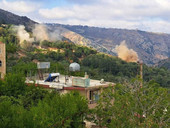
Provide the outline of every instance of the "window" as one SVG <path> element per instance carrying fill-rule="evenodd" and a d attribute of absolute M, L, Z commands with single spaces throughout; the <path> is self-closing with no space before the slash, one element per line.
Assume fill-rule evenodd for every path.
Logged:
<path fill-rule="evenodd" d="M 0 68 L 2 65 L 2 61 L 0 59 Z"/>
<path fill-rule="evenodd" d="M 90 99 L 91 103 L 93 103 L 99 100 L 100 90 L 94 90 L 92 91 L 91 89 L 90 94 Z"/>

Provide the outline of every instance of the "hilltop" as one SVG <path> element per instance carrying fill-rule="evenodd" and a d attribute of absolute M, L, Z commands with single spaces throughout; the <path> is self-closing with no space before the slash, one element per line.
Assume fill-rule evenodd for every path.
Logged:
<path fill-rule="evenodd" d="M 38 23 L 34 21 L 25 16 L 19 16 L 7 11 L 0 9 L 0 23 L 5 24 L 21 25 L 25 25 L 24 26 L 29 29 L 32 27 L 33 27 L 34 24 L 36 24 Z"/>

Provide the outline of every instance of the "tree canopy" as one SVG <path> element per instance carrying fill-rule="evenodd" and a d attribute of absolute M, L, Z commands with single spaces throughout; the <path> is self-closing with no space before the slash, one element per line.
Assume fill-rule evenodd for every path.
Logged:
<path fill-rule="evenodd" d="M 101 127 L 106 127 L 110 128 L 117 127 L 128 128 L 137 127 L 141 128 L 146 127 L 153 127 L 157 128 L 164 127 L 168 127 L 170 124 L 170 110 L 169 112 L 170 106 L 170 102 L 168 90 L 159 86 L 159 85 L 153 82 L 145 83 L 143 87 L 141 89 L 139 81 L 134 81 L 133 83 L 123 84 L 117 84 L 116 86 L 105 89 L 101 95 L 96 108 L 92 110 L 91 115 L 93 117 L 92 121 L 93 121 L 98 125 Z"/>

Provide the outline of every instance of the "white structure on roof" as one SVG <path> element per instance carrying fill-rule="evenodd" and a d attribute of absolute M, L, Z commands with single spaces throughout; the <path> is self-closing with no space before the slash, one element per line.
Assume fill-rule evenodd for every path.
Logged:
<path fill-rule="evenodd" d="M 80 65 L 79 64 L 74 62 L 75 63 L 71 63 L 69 66 L 69 71 L 80 71 Z"/>
<path fill-rule="evenodd" d="M 74 79 L 79 81 L 75 81 L 77 82 L 81 82 L 80 83 L 82 82 L 83 83 L 86 78 L 82 77 L 78 77 L 70 76 L 68 80 L 67 81 L 66 83 L 65 80 L 65 76 L 60 74 L 60 82 L 56 81 L 50 82 L 44 82 L 44 80 L 35 80 L 33 81 L 28 79 L 27 78 L 26 83 L 33 83 L 41 85 L 47 85 L 51 88 L 59 89 L 63 89 L 63 87 L 75 87 L 74 82 L 75 82 Z M 88 81 L 89 83 L 86 83 L 89 85 L 85 86 L 79 86 L 79 85 L 76 87 L 88 88 L 86 89 L 91 88 L 96 88 L 101 87 L 107 85 L 114 84 L 110 82 L 105 82 L 103 83 L 102 84 L 100 80 L 89 79 L 89 81 Z M 53 74 L 56 75 L 58 74 Z"/>
<path fill-rule="evenodd" d="M 60 76 L 60 73 L 50 73 L 51 76 Z"/>
<path fill-rule="evenodd" d="M 50 62 L 38 62 L 37 64 L 37 68 L 40 69 L 49 69 L 50 67 Z"/>

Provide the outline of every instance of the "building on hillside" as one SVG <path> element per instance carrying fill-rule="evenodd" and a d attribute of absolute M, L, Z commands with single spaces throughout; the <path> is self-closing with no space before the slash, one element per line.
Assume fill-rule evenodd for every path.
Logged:
<path fill-rule="evenodd" d="M 87 74 L 86 73 L 85 77 L 77 77 L 71 76 L 66 79 L 67 78 L 63 75 L 58 74 L 60 73 L 51 73 L 46 80 L 35 80 L 36 87 L 37 86 L 41 86 L 48 89 L 54 89 L 58 91 L 59 93 L 63 94 L 67 93 L 71 91 L 77 91 L 88 99 L 89 103 L 89 107 L 91 108 L 95 107 L 95 104 L 96 102 L 99 98 L 99 96 L 104 88 L 106 88 L 110 86 L 114 86 L 114 83 L 109 82 L 105 82 L 103 79 L 99 80 L 94 80 L 89 78 Z M 28 81 L 25 82 L 29 83 L 33 83 L 33 81 L 26 80 Z M 54 79 L 56 78 L 57 80 Z"/>
<path fill-rule="evenodd" d="M 0 42 L 0 78 L 2 78 L 3 79 L 6 73 L 6 47 L 5 43 Z"/>

